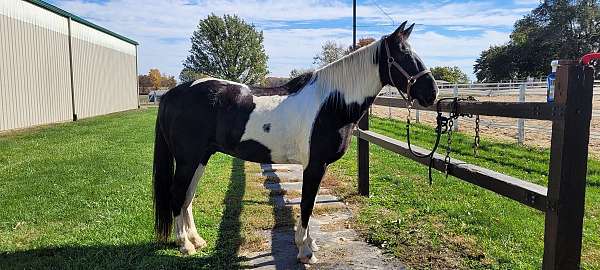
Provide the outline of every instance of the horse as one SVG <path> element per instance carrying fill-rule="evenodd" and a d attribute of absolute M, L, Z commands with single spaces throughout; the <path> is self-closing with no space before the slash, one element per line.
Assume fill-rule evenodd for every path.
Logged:
<path fill-rule="evenodd" d="M 391 85 L 407 96 L 410 102 L 415 101 L 424 106 L 431 106 L 436 99 L 438 90 L 433 76 L 407 42 L 415 24 L 407 28 L 405 21 L 392 33 L 338 60 L 315 71 L 298 76 L 282 86 L 271 88 L 260 88 L 216 78 L 205 78 L 181 84 L 168 91 L 162 98 L 156 119 L 153 172 L 155 232 L 158 241 L 166 241 L 171 233 L 173 221 L 175 225 L 176 242 L 182 254 L 190 255 L 207 245 L 197 232 L 192 213 L 192 203 L 197 187 L 211 155 L 221 152 L 246 161 L 271 164 L 283 163 L 303 165 L 303 179 L 301 205 L 301 216 L 296 227 L 295 240 L 298 250 L 297 259 L 303 263 L 315 263 L 317 259 L 313 252 L 318 250 L 315 240 L 311 238 L 308 226 L 322 178 L 328 166 L 342 157 L 348 148 L 354 127 L 384 86 Z"/>

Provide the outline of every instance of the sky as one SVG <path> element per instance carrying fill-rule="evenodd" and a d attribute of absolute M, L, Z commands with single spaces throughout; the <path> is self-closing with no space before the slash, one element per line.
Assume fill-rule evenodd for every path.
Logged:
<path fill-rule="evenodd" d="M 348 47 L 352 42 L 352 1 L 342 0 L 323 1 L 319 0 L 171 0 L 167 1 L 127 0 L 52 0 L 48 2 L 106 28 L 139 42 L 138 54 L 139 72 L 145 74 L 151 68 L 158 68 L 164 73 L 178 77 L 191 46 L 190 38 L 199 21 L 211 13 L 218 15 L 235 13 L 264 33 L 264 48 L 269 58 L 268 65 L 270 76 L 287 77 L 293 68 L 313 68 L 313 58 L 320 50 L 323 43 L 329 39 Z M 425 1 L 385 0 L 357 0 L 357 38 L 368 37 L 379 38 L 394 31 L 399 24 L 404 21 L 417 24 L 409 40 L 413 49 L 429 67 L 442 66 L 457 66 L 473 79 L 473 65 L 482 50 L 507 42 L 515 21 L 527 14 L 539 4 L 539 0 L 487 1 L 465 1 L 429 0 Z"/>

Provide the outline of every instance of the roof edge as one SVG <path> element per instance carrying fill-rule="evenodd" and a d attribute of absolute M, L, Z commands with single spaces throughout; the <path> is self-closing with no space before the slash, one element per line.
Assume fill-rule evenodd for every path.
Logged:
<path fill-rule="evenodd" d="M 100 31 L 117 38 L 134 45 L 140 45 L 137 41 L 133 40 L 121 35 L 107 29 L 98 25 L 88 21 L 80 17 L 48 3 L 41 0 L 25 0 L 28 2 L 62 16 L 72 19 L 72 20 L 80 23 Z"/>

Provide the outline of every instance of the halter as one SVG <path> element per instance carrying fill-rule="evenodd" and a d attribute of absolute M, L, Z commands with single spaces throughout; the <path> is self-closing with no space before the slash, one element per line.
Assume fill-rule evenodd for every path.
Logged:
<path fill-rule="evenodd" d="M 427 74 L 431 73 L 431 71 L 427 69 L 423 70 L 415 75 L 411 77 L 406 70 L 400 65 L 396 62 L 394 58 L 391 54 L 388 46 L 386 38 L 384 36 L 383 40 L 387 56 L 388 74 L 390 80 L 392 85 L 393 86 L 398 89 L 402 97 L 406 100 L 408 104 L 411 104 L 411 93 L 410 91 L 412 86 L 416 83 L 418 79 Z M 406 91 L 406 97 L 402 92 L 395 84 L 391 74 L 392 66 L 396 68 L 407 80 Z"/>

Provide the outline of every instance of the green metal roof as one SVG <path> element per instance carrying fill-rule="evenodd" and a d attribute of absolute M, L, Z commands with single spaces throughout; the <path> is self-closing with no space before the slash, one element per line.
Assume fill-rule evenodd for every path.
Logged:
<path fill-rule="evenodd" d="M 35 5 L 55 13 L 68 18 L 72 18 L 70 19 L 95 29 L 125 41 L 134 45 L 139 45 L 139 43 L 133 40 L 118 34 L 107 29 L 97 25 L 84 19 L 66 11 L 44 1 L 40 0 L 26 0 Z"/>

